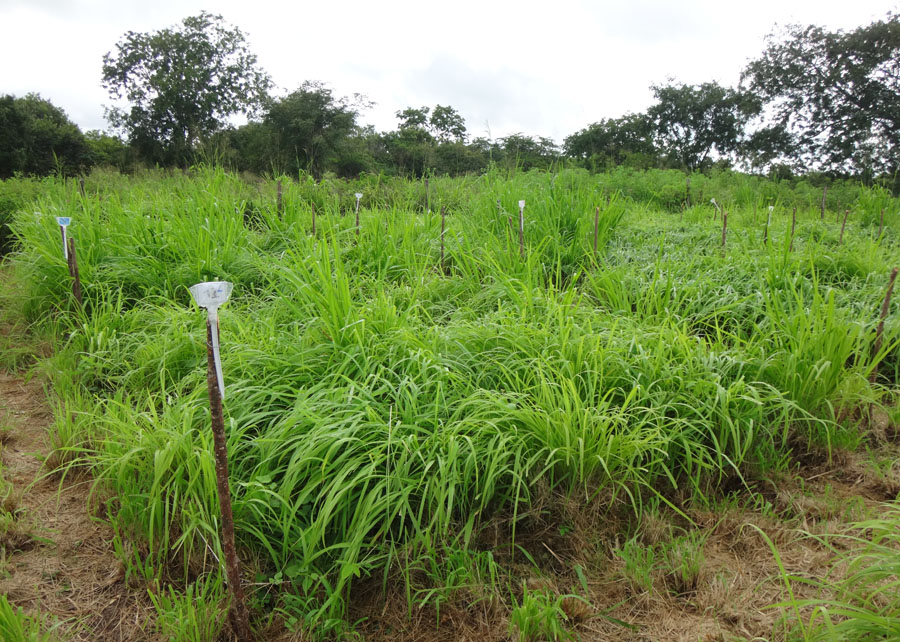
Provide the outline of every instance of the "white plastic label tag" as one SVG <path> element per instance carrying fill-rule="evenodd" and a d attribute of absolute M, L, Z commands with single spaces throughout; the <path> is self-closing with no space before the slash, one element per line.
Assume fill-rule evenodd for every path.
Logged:
<path fill-rule="evenodd" d="M 56 221 L 61 228 L 62 238 L 63 252 L 64 258 L 68 263 L 67 231 L 67 227 L 71 224 L 71 217 L 56 217 Z"/>
<path fill-rule="evenodd" d="M 215 282 L 205 282 L 194 285 L 189 289 L 196 303 L 201 307 L 206 307 L 208 314 L 208 321 L 211 327 L 212 347 L 217 380 L 221 398 L 225 399 L 225 390 L 220 355 L 217 309 L 228 300 L 234 288 L 232 282 L 217 281 Z"/>

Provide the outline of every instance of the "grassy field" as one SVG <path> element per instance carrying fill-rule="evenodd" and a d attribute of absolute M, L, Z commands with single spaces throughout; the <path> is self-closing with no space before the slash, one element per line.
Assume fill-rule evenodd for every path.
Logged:
<path fill-rule="evenodd" d="M 397 628 L 374 629 L 388 608 L 414 623 L 426 614 L 436 639 L 466 610 L 497 639 L 561 639 L 600 630 L 623 639 L 640 634 L 623 605 L 688 596 L 723 579 L 703 571 L 711 528 L 737 506 L 774 519 L 785 512 L 770 488 L 808 468 L 863 456 L 885 480 L 884 500 L 895 500 L 900 322 L 888 314 L 880 350 L 875 349 L 876 329 L 891 270 L 900 264 L 899 202 L 882 190 L 842 182 L 829 187 L 825 212 L 819 187 L 726 174 L 692 177 L 689 189 L 681 172 L 532 173 L 414 182 L 377 176 L 348 182 L 285 179 L 282 212 L 276 209 L 274 181 L 251 181 L 211 168 L 188 174 L 92 175 L 82 197 L 76 183 L 9 181 L 4 189 L 20 198 L 10 216 L 17 245 L 7 259 L 6 321 L 54 347 L 50 356 L 34 357 L 33 343 L 9 338 L 1 353 L 8 369 L 29 367 L 45 376 L 55 408 L 52 465 L 68 475 L 89 474 L 94 509 L 111 523 L 127 576 L 149 585 L 161 639 L 210 640 L 223 633 L 224 595 L 207 393 L 204 315 L 192 303 L 187 287 L 204 280 L 233 281 L 233 298 L 220 314 L 230 470 L 238 541 L 257 629 L 313 637 L 400 635 Z M 843 569 L 841 576 L 798 577 L 783 566 L 774 574 L 780 618 L 769 633 L 777 639 L 874 639 L 900 617 L 896 558 L 898 515 L 895 503 L 847 514 L 832 497 L 841 532 L 808 531 Z M 85 302 L 81 310 L 73 298 L 54 216 L 72 216 Z M 778 535 L 757 525 L 733 536 L 758 539 L 780 565 Z M 601 586 L 614 566 L 615 599 Z M 517 201 L 525 200 L 522 246 Z M 358 228 L 353 193 L 362 192 Z"/>

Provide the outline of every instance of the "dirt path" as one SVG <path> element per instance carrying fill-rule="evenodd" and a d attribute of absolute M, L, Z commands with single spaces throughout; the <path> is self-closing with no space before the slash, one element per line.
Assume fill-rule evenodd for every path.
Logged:
<path fill-rule="evenodd" d="M 51 450 L 49 430 L 54 420 L 40 382 L 0 372 L 0 424 L 7 428 L 2 449 L 2 475 L 13 488 L 6 506 L 17 516 L 16 527 L 4 534 L 0 531 L 0 594 L 6 594 L 11 602 L 31 613 L 40 613 L 63 620 L 67 639 L 117 641 L 153 639 L 152 626 L 148 624 L 152 609 L 146 591 L 129 589 L 124 582 L 124 570 L 114 555 L 111 529 L 91 518 L 88 507 L 90 479 L 85 477 L 49 475 L 43 463 Z"/>

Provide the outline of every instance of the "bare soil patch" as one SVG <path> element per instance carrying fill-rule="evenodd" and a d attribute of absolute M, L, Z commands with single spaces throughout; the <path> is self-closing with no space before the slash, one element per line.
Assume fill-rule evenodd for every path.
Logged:
<path fill-rule="evenodd" d="M 16 536 L 3 542 L 0 564 L 0 590 L 16 606 L 66 621 L 62 629 L 68 639 L 124 641 L 152 639 L 152 606 L 145 591 L 132 589 L 124 583 L 124 569 L 115 556 L 112 546 L 113 534 L 110 528 L 90 516 L 88 502 L 91 480 L 85 476 L 53 474 L 44 464 L 51 451 L 49 432 L 53 419 L 43 387 L 38 381 L 0 372 L 0 415 L 7 427 L 5 442 L 2 447 L 3 476 L 12 488 L 7 504 L 16 517 Z"/>

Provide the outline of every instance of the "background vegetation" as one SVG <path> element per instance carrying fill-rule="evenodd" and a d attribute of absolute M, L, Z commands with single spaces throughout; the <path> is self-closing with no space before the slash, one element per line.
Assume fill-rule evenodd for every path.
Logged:
<path fill-rule="evenodd" d="M 879 182 L 897 191 L 900 96 L 900 16 L 894 15 L 850 31 L 829 32 L 817 26 L 792 25 L 770 35 L 767 50 L 745 67 L 739 87 L 723 87 L 713 81 L 692 86 L 673 81 L 651 87 L 656 100 L 646 112 L 599 120 L 561 142 L 521 132 L 497 139 L 471 138 L 462 115 L 446 104 L 398 109 L 396 130 L 381 133 L 360 125 L 360 116 L 370 103 L 366 96 L 336 97 L 325 83 L 309 81 L 284 96 L 271 95 L 272 82 L 247 46 L 243 32 L 206 12 L 158 32 L 125 34 L 103 61 L 102 82 L 118 105 L 107 112 L 114 134 L 95 132 L 82 136 L 61 111 L 36 97 L 4 97 L 0 105 L 1 175 L 58 173 L 72 175 L 91 165 L 111 165 L 125 172 L 140 166 L 186 167 L 196 162 L 216 162 L 235 170 L 271 174 L 355 177 L 365 173 L 419 177 L 478 173 L 495 164 L 503 168 L 540 168 L 578 166 L 597 171 L 617 166 L 708 171 L 713 167 L 736 167 L 777 176 L 824 173 L 831 177 L 858 177 L 868 183 Z M 229 117 L 245 113 L 250 122 L 235 128 Z"/>

